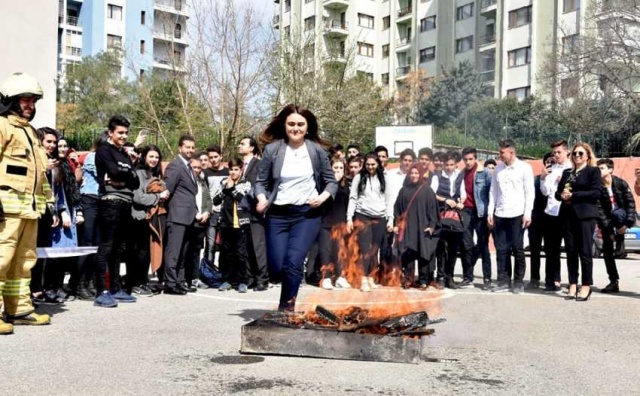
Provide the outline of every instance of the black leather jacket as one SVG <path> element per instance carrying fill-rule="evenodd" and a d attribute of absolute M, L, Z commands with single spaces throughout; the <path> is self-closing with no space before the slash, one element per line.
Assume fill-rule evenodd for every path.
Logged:
<path fill-rule="evenodd" d="M 630 228 L 635 225 L 637 216 L 635 202 L 631 189 L 626 181 L 616 176 L 612 176 L 612 190 L 619 208 L 625 209 L 626 215 L 625 225 Z M 600 201 L 606 220 L 611 220 L 612 207 L 606 187 L 603 186 L 602 197 Z"/>

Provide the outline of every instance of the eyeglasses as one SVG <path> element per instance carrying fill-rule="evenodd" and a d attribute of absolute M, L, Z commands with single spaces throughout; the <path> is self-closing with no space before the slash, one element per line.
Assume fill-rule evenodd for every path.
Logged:
<path fill-rule="evenodd" d="M 571 154 L 575 157 L 583 157 L 586 153 L 583 151 L 575 151 Z"/>

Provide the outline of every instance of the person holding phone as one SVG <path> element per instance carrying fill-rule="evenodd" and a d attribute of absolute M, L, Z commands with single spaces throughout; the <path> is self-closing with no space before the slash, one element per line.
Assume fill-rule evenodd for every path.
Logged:
<path fill-rule="evenodd" d="M 542 193 L 541 189 L 542 179 L 542 175 L 547 173 L 553 165 L 553 154 L 550 152 L 544 155 L 543 160 L 544 169 L 534 179 L 535 196 L 531 223 L 528 230 L 528 234 L 530 251 L 530 281 L 526 288 L 530 290 L 538 290 L 540 286 L 540 277 L 541 255 L 542 244 L 544 232 L 544 212 L 546 208 L 548 197 Z"/>
<path fill-rule="evenodd" d="M 544 292 L 549 293 L 557 293 L 561 291 L 561 262 L 560 258 L 563 233 L 563 223 L 559 217 L 560 201 L 555 198 L 555 194 L 560 180 L 564 171 L 571 168 L 572 164 L 569 158 L 570 153 L 568 143 L 564 140 L 559 140 L 550 144 L 551 151 L 553 155 L 553 164 L 550 166 L 546 166 L 540 177 L 540 190 L 547 198 L 547 202 L 542 221 L 544 226 L 545 274 L 545 285 Z"/>

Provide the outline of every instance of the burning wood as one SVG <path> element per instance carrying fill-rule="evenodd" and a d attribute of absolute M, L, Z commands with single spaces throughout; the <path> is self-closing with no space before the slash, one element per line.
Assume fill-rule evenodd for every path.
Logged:
<path fill-rule="evenodd" d="M 372 314 L 369 310 L 354 306 L 335 312 L 318 305 L 314 311 L 306 312 L 276 312 L 265 314 L 261 321 L 266 324 L 273 324 L 293 328 L 299 328 L 319 330 L 330 330 L 342 332 L 351 332 L 361 334 L 370 334 L 395 336 L 418 337 L 425 335 L 432 335 L 434 331 L 425 327 L 431 324 L 441 322 L 445 319 L 431 321 L 426 312 L 417 312 L 404 315 L 388 317 L 378 317 Z"/>

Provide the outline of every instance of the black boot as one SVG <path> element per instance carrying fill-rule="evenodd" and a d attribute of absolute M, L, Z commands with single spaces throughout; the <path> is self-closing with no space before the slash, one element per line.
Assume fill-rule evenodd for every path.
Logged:
<path fill-rule="evenodd" d="M 91 292 L 88 287 L 88 282 L 84 280 L 81 280 L 78 286 L 76 294 L 77 298 L 84 301 L 93 301 L 95 297 L 95 293 Z"/>
<path fill-rule="evenodd" d="M 606 287 L 601 290 L 602 293 L 616 293 L 620 292 L 619 287 L 618 281 L 617 280 L 609 283 Z"/>

